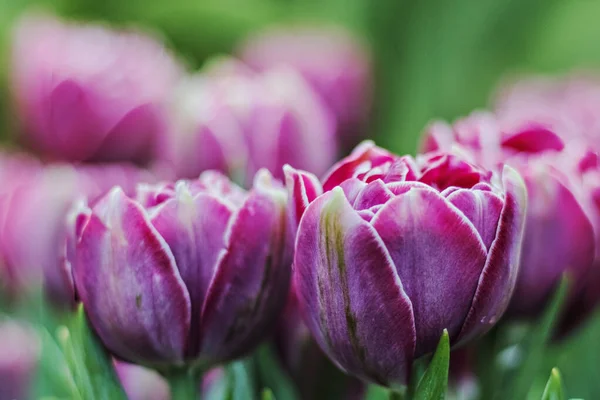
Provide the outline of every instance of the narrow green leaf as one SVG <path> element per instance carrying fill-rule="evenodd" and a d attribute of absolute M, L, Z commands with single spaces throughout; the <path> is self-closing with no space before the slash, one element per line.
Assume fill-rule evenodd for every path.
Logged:
<path fill-rule="evenodd" d="M 447 330 L 444 330 L 434 355 L 428 367 L 418 385 L 415 392 L 414 400 L 442 400 L 445 398 L 448 384 L 448 374 L 450 354 L 450 349 L 449 336 Z"/>
<path fill-rule="evenodd" d="M 268 344 L 264 344 L 257 351 L 254 357 L 256 364 L 260 382 L 271 390 L 275 398 L 287 400 L 296 400 L 300 399 L 300 395 L 298 394 L 293 382 L 288 375 L 282 368 L 275 355 L 272 349 Z"/>
<path fill-rule="evenodd" d="M 567 294 L 569 283 L 568 277 L 564 275 L 549 305 L 538 324 L 533 328 L 522 345 L 523 362 L 515 373 L 512 385 L 508 386 L 509 391 L 506 398 L 513 398 L 517 399 L 526 398 L 532 383 L 538 375 L 543 359 L 546 345 L 552 334 L 559 314 Z"/>
<path fill-rule="evenodd" d="M 565 400 L 564 391 L 562 385 L 562 381 L 559 370 L 557 368 L 553 368 L 549 379 L 546 385 L 544 392 L 542 396 L 542 400 Z"/>
<path fill-rule="evenodd" d="M 69 326 L 58 327 L 57 334 L 58 340 L 62 347 L 70 370 L 78 390 L 84 399 L 88 400 L 103 399 L 126 400 L 126 396 L 119 383 L 113 367 L 111 358 L 90 328 L 82 306 L 80 306 L 69 322 Z"/>

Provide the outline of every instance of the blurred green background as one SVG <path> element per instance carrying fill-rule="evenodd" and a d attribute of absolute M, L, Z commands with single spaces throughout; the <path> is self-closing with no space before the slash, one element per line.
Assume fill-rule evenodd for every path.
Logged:
<path fill-rule="evenodd" d="M 43 8 L 71 18 L 108 21 L 118 25 L 139 25 L 156 32 L 194 68 L 212 55 L 229 52 L 247 34 L 268 25 L 297 22 L 325 22 L 343 25 L 362 37 L 372 50 L 374 56 L 376 85 L 374 114 L 370 134 L 379 144 L 401 153 L 414 153 L 423 126 L 433 118 L 453 119 L 476 108 L 485 107 L 494 88 L 503 77 L 533 73 L 561 73 L 580 68 L 591 69 L 600 67 L 600 0 L 170 0 L 166 1 L 150 0 L 0 0 L 0 104 L 2 115 L 3 137 L 7 137 L 11 116 L 8 98 L 7 74 L 10 32 L 13 21 L 27 8 Z M 553 365 L 561 367 L 569 397 L 600 399 L 600 318 L 597 317 L 575 336 L 546 352 L 547 361 L 538 381 L 532 383 L 541 391 Z"/>

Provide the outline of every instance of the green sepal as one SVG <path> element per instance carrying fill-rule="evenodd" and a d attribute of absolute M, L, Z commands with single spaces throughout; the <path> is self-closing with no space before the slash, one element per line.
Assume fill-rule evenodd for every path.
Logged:
<path fill-rule="evenodd" d="M 450 344 L 448 332 L 444 330 L 439 342 L 435 353 L 428 367 L 420 381 L 416 389 L 414 396 L 414 400 L 443 400 L 446 395 L 448 383 L 448 375 L 450 355 Z"/>
<path fill-rule="evenodd" d="M 542 400 L 565 400 L 564 390 L 563 389 L 561 376 L 559 371 L 557 368 L 553 368 L 542 396 Z"/>

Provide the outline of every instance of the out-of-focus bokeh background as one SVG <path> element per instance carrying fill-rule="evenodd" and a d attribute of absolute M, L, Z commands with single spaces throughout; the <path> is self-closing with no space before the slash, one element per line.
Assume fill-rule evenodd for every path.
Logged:
<path fill-rule="evenodd" d="M 563 73 L 578 69 L 600 69 L 600 1 L 594 0 L 269 0 L 44 0 L 0 0 L 0 84 L 1 138 L 8 140 L 14 119 L 9 100 L 8 76 L 11 31 L 13 24 L 23 12 L 33 9 L 47 10 L 68 18 L 108 22 L 117 26 L 136 26 L 160 36 L 193 70 L 213 55 L 231 53 L 248 34 L 274 24 L 338 24 L 350 30 L 363 40 L 373 55 L 375 78 L 373 114 L 369 134 L 379 144 L 399 153 L 414 153 L 423 127 L 432 118 L 453 119 L 474 109 L 485 107 L 494 88 L 504 79 L 531 73 Z M 547 367 L 534 384 L 542 391 L 551 367 L 557 365 L 562 371 L 568 395 L 588 399 L 600 399 L 600 381 L 598 377 L 600 354 L 600 318 L 595 318 L 576 335 L 561 343 L 547 354 Z"/>

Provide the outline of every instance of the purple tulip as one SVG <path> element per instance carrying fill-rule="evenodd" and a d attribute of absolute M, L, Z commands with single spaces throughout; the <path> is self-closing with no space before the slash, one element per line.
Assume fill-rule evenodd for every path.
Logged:
<path fill-rule="evenodd" d="M 0 400 L 13 400 L 28 399 L 38 361 L 40 348 L 40 344 L 37 337 L 31 329 L 26 326 L 13 321 L 4 320 L 0 322 Z"/>
<path fill-rule="evenodd" d="M 487 113 L 477 113 L 457 122 L 453 127 L 439 123 L 432 125 L 426 134 L 425 147 L 430 150 L 447 149 L 451 146 L 460 146 L 482 165 L 495 170 L 499 164 L 505 163 L 517 169 L 524 178 L 528 191 L 529 203 L 521 262 L 522 266 L 510 308 L 510 314 L 514 316 L 534 316 L 543 311 L 563 274 L 567 270 L 573 279 L 569 303 L 576 303 L 581 295 L 580 287 L 587 282 L 593 271 L 596 248 L 594 230 L 586 205 L 582 187 L 578 180 L 577 173 L 566 163 L 571 145 L 547 127 L 535 120 L 519 125 L 521 129 L 511 130 L 515 126 L 510 122 L 501 121 L 494 115 Z M 569 308 L 565 315 L 575 313 L 577 308 Z"/>
<path fill-rule="evenodd" d="M 283 179 L 282 167 L 287 163 L 321 175 L 334 162 L 337 151 L 335 140 L 335 121 L 318 97 L 299 75 L 288 69 L 274 69 L 261 73 L 255 73 L 233 60 L 224 60 L 211 66 L 203 74 L 192 77 L 182 83 L 175 102 L 173 134 L 168 137 L 163 161 L 174 168 L 178 176 L 188 178 L 197 177 L 203 170 L 216 169 L 235 177 L 249 185 L 258 169 L 266 168 L 278 179 Z"/>
<path fill-rule="evenodd" d="M 350 148 L 363 138 L 366 132 L 365 125 L 370 111 L 372 84 L 370 56 L 365 46 L 347 32 L 340 29 L 330 28 L 298 27 L 292 28 L 287 27 L 266 30 L 250 37 L 240 48 L 241 59 L 254 69 L 264 71 L 277 66 L 286 66 L 297 70 L 308 81 L 329 107 L 337 118 L 340 144 L 345 148 Z"/>
<path fill-rule="evenodd" d="M 0 192 L 0 256 L 4 262 L 2 274 L 8 294 L 16 295 L 23 290 L 43 284 L 46 294 L 58 305 L 71 305 L 74 300 L 73 284 L 69 264 L 66 259 L 68 250 L 67 241 L 70 234 L 68 227 L 69 209 L 78 199 L 87 199 L 91 201 L 115 185 L 123 186 L 128 190 L 137 182 L 151 180 L 151 176 L 146 172 L 127 166 L 120 165 L 77 167 L 66 164 L 57 164 L 42 166 L 33 160 L 27 161 L 20 156 L 8 157 L 0 163 L 0 176 L 5 176 L 4 186 Z M 15 171 L 19 165 L 21 171 Z"/>
<path fill-rule="evenodd" d="M 497 175 L 478 168 L 455 155 L 435 152 L 418 158 L 396 156 L 366 141 L 331 169 L 320 188 L 315 178 L 304 172 L 287 168 L 290 207 L 300 216 L 294 259 L 294 280 L 306 324 L 325 353 L 345 372 L 382 384 L 405 383 L 413 360 L 434 350 L 444 329 L 448 330 L 453 345 L 466 342 L 484 333 L 497 322 L 507 307 L 516 280 L 526 206 L 526 190 L 516 171 L 508 167 L 503 170 L 501 187 Z"/>
<path fill-rule="evenodd" d="M 91 323 L 106 346 L 119 359 L 139 364 L 157 367 L 179 365 L 193 361 L 206 367 L 241 356 L 261 340 L 282 309 L 289 287 L 291 256 L 291 240 L 290 225 L 285 208 L 286 195 L 266 170 L 257 174 L 253 189 L 247 192 L 234 185 L 225 177 L 215 172 L 206 172 L 197 180 L 151 186 L 139 185 L 135 199 L 129 197 L 116 187 L 89 209 L 83 209 L 80 214 L 85 219 L 80 226 L 74 261 L 74 277 L 77 290 Z"/>
<path fill-rule="evenodd" d="M 173 58 L 161 45 L 150 38 L 134 32 L 115 32 L 101 26 L 65 23 L 48 16 L 31 16 L 22 20 L 16 29 L 13 50 L 13 86 L 23 127 L 24 141 L 47 159 L 77 161 L 85 160 L 146 162 L 154 155 L 154 147 L 166 128 L 165 103 L 180 75 L 180 68 Z"/>

